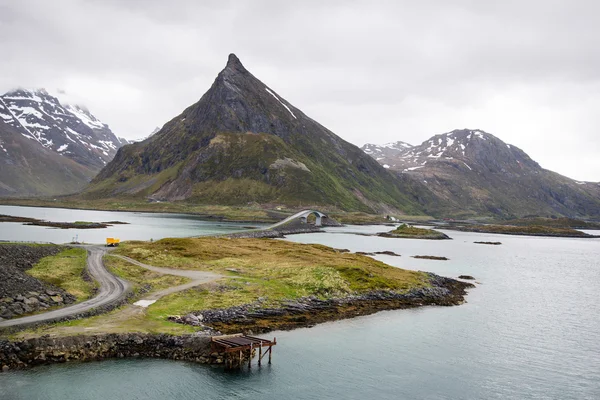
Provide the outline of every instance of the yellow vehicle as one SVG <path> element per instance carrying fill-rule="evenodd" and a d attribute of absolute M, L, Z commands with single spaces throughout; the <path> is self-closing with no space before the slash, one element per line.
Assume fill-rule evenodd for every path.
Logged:
<path fill-rule="evenodd" d="M 120 241 L 120 239 L 116 238 L 106 238 L 106 246 L 109 247 L 115 247 L 119 245 Z"/>

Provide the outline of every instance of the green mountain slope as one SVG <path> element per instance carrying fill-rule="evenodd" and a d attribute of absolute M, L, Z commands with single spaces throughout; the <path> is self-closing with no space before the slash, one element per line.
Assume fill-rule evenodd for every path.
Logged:
<path fill-rule="evenodd" d="M 295 206 L 323 206 L 351 211 L 420 213 L 419 188 L 410 182 L 397 179 L 357 147 L 343 140 L 292 105 L 246 70 L 235 55 L 230 55 L 227 65 L 219 74 L 209 91 L 196 103 L 171 120 L 157 133 L 145 141 L 125 146 L 119 150 L 113 161 L 102 170 L 82 195 L 86 198 L 128 197 L 161 200 L 183 200 L 209 204 L 243 204 L 254 202 Z"/>

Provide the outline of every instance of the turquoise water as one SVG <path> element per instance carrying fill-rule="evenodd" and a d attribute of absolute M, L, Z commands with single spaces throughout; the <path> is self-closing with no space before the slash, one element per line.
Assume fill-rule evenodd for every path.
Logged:
<path fill-rule="evenodd" d="M 599 399 L 600 392 L 600 240 L 525 237 L 479 234 L 448 231 L 453 241 L 430 241 L 359 236 L 350 232 L 372 232 L 389 229 L 385 227 L 347 227 L 322 233 L 289 236 L 288 240 L 322 244 L 359 251 L 393 250 L 403 256 L 377 256 L 383 261 L 399 267 L 430 271 L 446 276 L 473 275 L 480 284 L 468 294 L 468 303 L 457 307 L 436 307 L 382 312 L 374 315 L 319 325 L 313 328 L 267 334 L 278 337 L 271 366 L 227 374 L 219 368 L 162 360 L 124 360 L 40 367 L 29 371 L 0 374 L 0 399 L 20 399 L 296 399 Z M 412 255 L 434 255 L 450 257 L 450 261 L 413 260 Z M 503 241 L 501 246 L 473 245 L 475 241 Z"/>

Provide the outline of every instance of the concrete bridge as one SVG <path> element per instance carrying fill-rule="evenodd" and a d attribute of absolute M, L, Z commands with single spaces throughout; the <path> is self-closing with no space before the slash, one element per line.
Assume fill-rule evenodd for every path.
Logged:
<path fill-rule="evenodd" d="M 296 220 L 300 220 L 301 222 L 306 223 L 310 215 L 314 215 L 316 217 L 315 226 L 322 226 L 323 220 L 328 218 L 327 214 L 314 210 L 303 210 L 285 219 L 264 229 L 275 229 L 282 226 L 287 224 Z"/>

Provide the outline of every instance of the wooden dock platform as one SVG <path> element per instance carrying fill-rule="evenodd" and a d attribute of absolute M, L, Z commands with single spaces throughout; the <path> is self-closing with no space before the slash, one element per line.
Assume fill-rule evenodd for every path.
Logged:
<path fill-rule="evenodd" d="M 268 354 L 268 364 L 272 363 L 272 347 L 277 344 L 276 339 L 271 340 L 240 334 L 232 334 L 234 335 L 213 336 L 211 339 L 211 347 L 213 351 L 225 353 L 224 359 L 225 367 L 231 369 L 236 367 L 241 368 L 244 358 L 247 358 L 248 368 L 251 368 L 252 359 L 257 349 L 258 351 L 258 367 L 262 366 L 262 358 Z"/>

